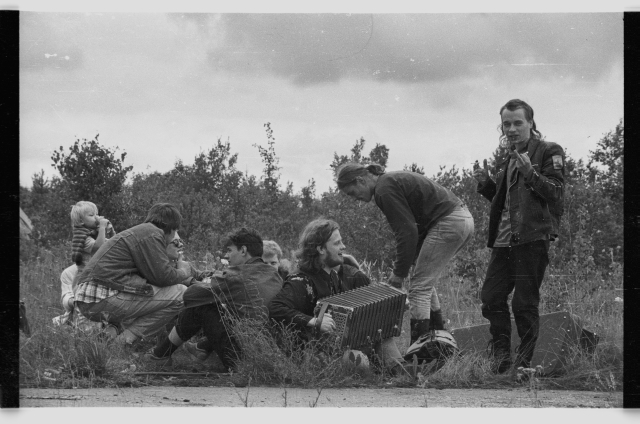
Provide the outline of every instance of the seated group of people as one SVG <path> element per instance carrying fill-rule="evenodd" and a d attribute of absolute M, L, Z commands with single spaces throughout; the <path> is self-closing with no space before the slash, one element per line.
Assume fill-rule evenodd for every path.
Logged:
<path fill-rule="evenodd" d="M 192 264 L 182 260 L 182 243 L 177 232 L 182 220 L 179 210 L 173 204 L 155 204 L 149 211 L 144 223 L 123 231 L 105 240 L 79 271 L 77 264 L 67 268 L 62 275 L 64 316 L 56 318 L 59 323 L 68 322 L 85 329 L 102 325 L 115 341 L 129 347 L 139 339 L 148 339 L 160 333 L 168 325 L 174 324 L 167 337 L 158 337 L 156 345 L 145 354 L 146 361 L 156 368 L 172 365 L 172 354 L 182 345 L 196 359 L 203 361 L 214 351 L 227 369 L 234 368 L 240 349 L 233 336 L 229 320 L 240 318 L 262 326 L 270 318 L 298 330 L 302 340 L 308 340 L 335 329 L 335 322 L 327 315 L 318 326 L 313 312 L 319 298 L 370 284 L 369 278 L 359 270 L 357 260 L 345 254 L 338 224 L 331 220 L 317 219 L 308 224 L 301 234 L 297 268 L 293 274 L 281 263 L 282 251 L 276 242 L 263 240 L 253 229 L 241 228 L 229 234 L 223 241 L 228 266 L 221 270 L 198 271 Z M 391 338 L 375 346 L 392 367 L 402 358 Z M 204 335 L 196 342 L 189 341 L 198 334 Z"/>
<path fill-rule="evenodd" d="M 320 298 L 371 283 L 353 259 L 345 255 L 338 224 L 321 218 L 308 224 L 299 238 L 297 271 L 284 279 L 274 268 L 278 260 L 264 252 L 267 245 L 254 231 L 242 229 L 231 235 L 225 243 L 229 267 L 223 272 L 200 272 L 180 258 L 178 230 L 182 219 L 178 209 L 167 203 L 152 206 L 144 223 L 114 235 L 107 219 L 97 215 L 97 208 L 91 202 L 80 202 L 72 212 L 74 260 L 78 267 L 75 279 L 70 271 L 62 278 L 72 282 L 73 297 L 62 298 L 69 312 L 73 306 L 90 321 L 116 324 L 107 328 L 125 345 L 154 335 L 178 315 L 170 336 L 146 356 L 160 365 L 169 363 L 173 351 L 201 329 L 208 338 L 195 346 L 187 343 L 186 348 L 202 359 L 215 350 L 226 364 L 231 364 L 234 347 L 223 328 L 224 317 L 230 312 L 263 322 L 268 317 L 299 329 L 303 338 L 328 332 L 336 327 L 330 316 L 317 322 L 313 311 Z M 482 168 L 477 164 L 472 175 L 478 181 L 477 192 L 491 202 L 487 245 L 492 251 L 481 293 L 482 315 L 489 320 L 491 369 L 495 374 L 530 366 L 539 331 L 540 289 L 548 263 L 549 243 L 557 238 L 563 209 L 565 154 L 560 145 L 546 141 L 537 128 L 532 107 L 520 99 L 512 99 L 500 108 L 500 146 L 505 152 L 490 175 L 486 159 Z M 407 292 L 410 320 L 410 346 L 404 359 L 410 359 L 413 351 L 424 354 L 426 343 L 430 343 L 437 332 L 445 332 L 445 321 L 435 285 L 449 264 L 474 238 L 475 222 L 466 204 L 449 189 L 419 173 L 408 171 L 386 171 L 380 164 L 345 163 L 336 170 L 336 181 L 339 192 L 359 202 L 373 202 L 382 212 L 395 236 L 396 256 L 387 284 Z M 402 358 L 391 337 L 377 346 L 392 368 L 401 364 Z M 512 361 L 510 312 L 508 302 L 511 293 L 513 315 L 521 342 Z"/>

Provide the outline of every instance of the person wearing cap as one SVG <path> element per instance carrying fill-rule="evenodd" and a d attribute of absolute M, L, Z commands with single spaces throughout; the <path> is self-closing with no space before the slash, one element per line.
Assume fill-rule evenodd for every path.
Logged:
<path fill-rule="evenodd" d="M 549 243 L 557 237 L 560 217 L 563 211 L 564 151 L 558 144 L 542 140 L 542 134 L 537 130 L 533 110 L 526 102 L 514 98 L 500 108 L 501 123 L 499 127 L 501 147 L 508 148 L 505 158 L 496 165 L 495 181 L 489 177 L 486 161 L 483 168 L 477 167 L 472 175 L 478 182 L 477 191 L 491 202 L 488 241 L 488 246 L 492 251 L 481 295 L 483 316 L 489 320 L 491 337 L 489 353 L 492 360 L 492 370 L 496 373 L 504 373 L 511 368 L 511 319 L 507 302 L 509 294 L 513 291 L 512 308 L 520 343 L 516 350 L 514 369 L 530 366 L 539 330 L 539 291 L 548 262 Z"/>

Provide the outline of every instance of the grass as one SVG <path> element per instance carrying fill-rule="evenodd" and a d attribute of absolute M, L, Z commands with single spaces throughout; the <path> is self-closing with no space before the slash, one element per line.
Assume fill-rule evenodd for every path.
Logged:
<path fill-rule="evenodd" d="M 457 388 L 484 388 L 519 387 L 511 376 L 490 374 L 488 361 L 483 352 L 454 357 L 438 369 L 432 364 L 416 367 L 416 372 L 394 377 L 382 372 L 358 370 L 341 361 L 343 351 L 321 349 L 318 345 L 310 344 L 302 351 L 294 349 L 296 337 L 291 330 L 280 328 L 278 342 L 274 336 L 274 329 L 239 321 L 232 323 L 243 353 L 232 376 L 201 379 L 174 378 L 159 380 L 137 375 L 131 370 L 148 371 L 141 354 L 156 341 L 145 340 L 132 352 L 106 342 L 93 333 L 86 333 L 68 326 L 55 326 L 51 320 L 64 312 L 60 302 L 60 274 L 68 264 L 69 245 L 63 245 L 48 249 L 30 248 L 28 258 L 20 262 L 20 298 L 25 301 L 32 337 L 20 336 L 20 379 L 22 387 L 123 387 L 151 385 L 233 385 L 237 387 L 252 385 L 268 385 L 284 388 L 296 387 L 317 388 L 334 387 L 383 386 Z M 604 272 L 579 278 L 556 269 L 549 269 L 542 287 L 540 311 L 544 313 L 566 310 L 580 317 L 585 328 L 598 334 L 601 340 L 592 355 L 575 348 L 569 353 L 563 374 L 552 377 L 538 377 L 537 390 L 554 389 L 593 390 L 607 392 L 622 390 L 622 303 L 614 299 L 621 296 L 622 274 L 609 275 Z M 448 329 L 486 323 L 480 312 L 479 291 L 482 281 L 459 278 L 450 271 L 441 281 L 437 289 Z M 182 348 L 174 354 L 174 372 L 224 372 L 215 354 L 205 363 L 195 363 Z M 409 344 L 409 316 L 405 314 L 402 334 L 396 341 L 403 352 Z M 374 264 L 365 263 L 362 268 L 377 280 L 384 272 Z M 45 378 L 52 371 L 61 371 L 55 381 Z"/>

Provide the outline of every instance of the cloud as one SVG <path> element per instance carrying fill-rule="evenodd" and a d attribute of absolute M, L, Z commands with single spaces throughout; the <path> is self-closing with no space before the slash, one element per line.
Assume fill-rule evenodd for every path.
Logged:
<path fill-rule="evenodd" d="M 529 66 L 535 78 L 545 78 L 559 68 L 566 68 L 569 73 L 596 79 L 608 71 L 612 62 L 622 61 L 622 13 L 584 13 L 580 14 L 388 14 L 379 15 L 349 14 L 260 14 L 184 15 L 183 19 L 196 21 L 202 30 L 212 33 L 208 55 L 209 64 L 214 70 L 244 73 L 268 72 L 301 85 L 335 82 L 346 77 L 407 83 L 452 80 L 478 75 L 484 68 L 498 66 Z"/>

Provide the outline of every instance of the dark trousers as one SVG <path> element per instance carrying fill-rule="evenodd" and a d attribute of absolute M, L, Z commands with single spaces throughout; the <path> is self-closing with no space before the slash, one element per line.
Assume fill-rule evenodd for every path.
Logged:
<path fill-rule="evenodd" d="M 490 321 L 490 331 L 495 346 L 504 346 L 510 349 L 511 341 L 511 322 L 509 308 L 507 302 L 509 294 L 513 291 L 512 308 L 518 334 L 520 338 L 520 345 L 518 349 L 517 366 L 529 366 L 539 331 L 539 291 L 548 262 L 548 241 L 540 240 L 513 247 L 497 247 L 493 248 L 485 280 L 481 291 L 482 311 L 483 316 Z"/>
<path fill-rule="evenodd" d="M 195 335 L 201 330 L 208 340 L 205 349 L 209 351 L 215 351 L 226 368 L 234 368 L 234 363 L 238 357 L 239 348 L 230 333 L 230 329 L 225 323 L 224 317 L 220 312 L 216 304 L 206 304 L 201 306 L 184 309 L 178 316 L 175 326 L 178 336 L 184 341 L 188 340 Z"/>

